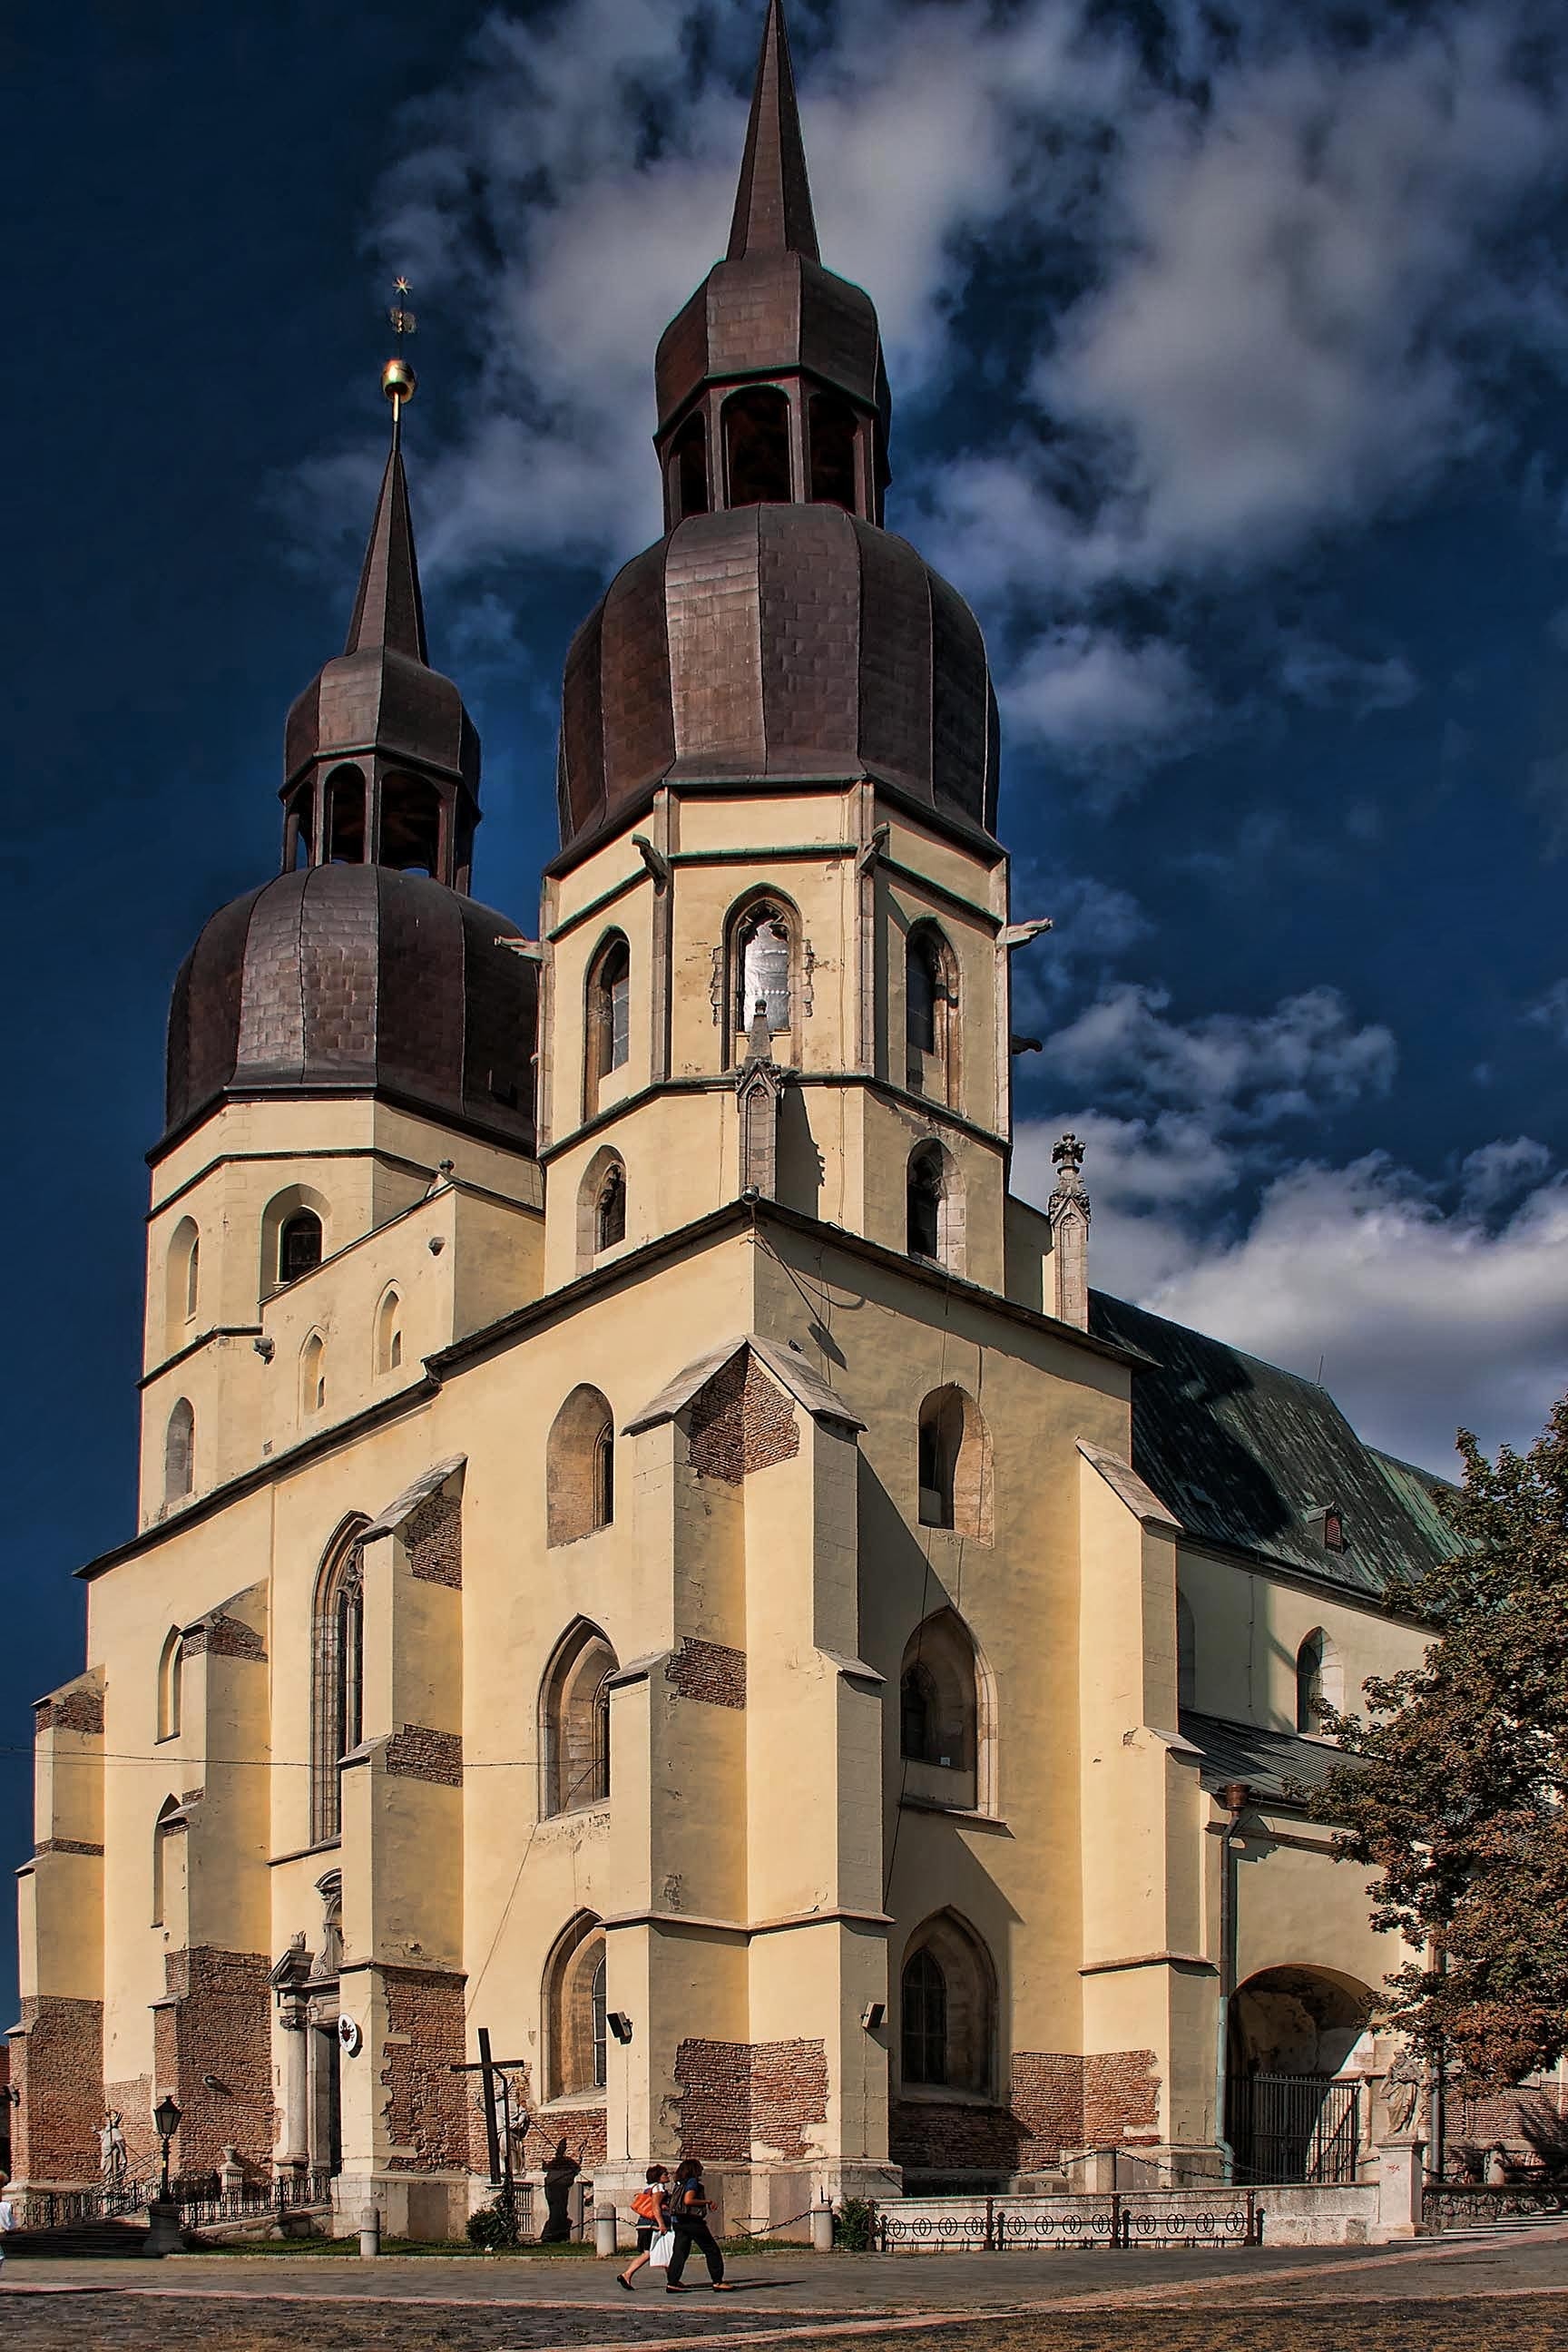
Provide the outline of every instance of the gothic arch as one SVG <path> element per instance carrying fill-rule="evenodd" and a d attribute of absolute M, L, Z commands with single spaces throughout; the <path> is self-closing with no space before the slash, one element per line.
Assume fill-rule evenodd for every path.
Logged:
<path fill-rule="evenodd" d="M 363 1582 L 360 1537 L 369 1522 L 363 1515 L 353 1515 L 342 1523 L 326 1550 L 318 1574 L 312 1611 L 311 1755 L 311 1843 L 321 1843 L 340 1834 L 342 1822 L 340 1769 L 342 1759 L 359 1746 L 363 1736 Z"/>
<path fill-rule="evenodd" d="M 261 1217 L 259 1296 L 264 1298 L 318 1266 L 326 1253 L 330 1220 L 327 1199 L 310 1185 L 294 1184 L 283 1189 L 267 1203 Z"/>
<path fill-rule="evenodd" d="M 598 1916 L 585 1909 L 576 1914 L 556 1939 L 545 1965 L 543 1990 L 544 2082 L 547 2099 L 579 2096 L 604 2089 L 605 2079 L 606 1961 L 605 1934 Z"/>
<path fill-rule="evenodd" d="M 936 921 L 925 918 L 912 925 L 905 940 L 905 975 L 906 1079 L 910 1090 L 955 1108 L 959 1098 L 961 1024 L 958 961 L 950 941 Z"/>
<path fill-rule="evenodd" d="M 618 1663 L 609 1641 L 599 1627 L 579 1617 L 561 1637 L 542 1681 L 539 1706 L 542 1818 L 584 1810 L 604 1804 L 609 1798 L 611 1760 L 608 1682 Z"/>
<path fill-rule="evenodd" d="M 613 1413 L 602 1391 L 584 1383 L 572 1391 L 556 1414 L 546 1441 L 546 1541 L 552 1547 L 573 1542 L 613 1523 L 615 1506 L 615 1437 Z"/>
<path fill-rule="evenodd" d="M 988 1427 L 977 1402 L 958 1385 L 949 1385 L 930 1393 L 921 1407 L 918 1428 L 919 1517 L 921 1523 L 988 1543 L 992 1535 L 993 1507 L 992 1445 Z"/>
<path fill-rule="evenodd" d="M 177 1798 L 172 1792 L 163 1801 L 154 1821 L 152 1860 L 152 1927 L 170 1928 L 175 1948 L 184 1945 L 184 1877 L 186 1816 Z"/>
<path fill-rule="evenodd" d="M 404 1355 L 403 1310 L 400 1294 L 395 1285 L 384 1293 L 376 1311 L 374 1345 L 374 1368 L 376 1375 L 385 1375 L 402 1368 Z"/>
<path fill-rule="evenodd" d="M 910 1152 L 906 1179 L 908 1254 L 954 1272 L 963 1273 L 965 1222 L 963 1181 L 952 1153 L 936 1138 L 928 1138 Z"/>
<path fill-rule="evenodd" d="M 1342 1710 L 1344 1696 L 1344 1675 L 1342 1654 L 1331 1638 L 1321 1626 L 1312 1629 L 1300 1643 L 1296 1657 L 1296 1728 L 1299 1733 L 1320 1737 L 1323 1734 L 1322 1709 Z"/>
<path fill-rule="evenodd" d="M 169 1414 L 164 1435 L 163 1498 L 166 1504 L 186 1499 L 195 1490 L 195 1428 L 194 1410 L 187 1398 L 178 1398 Z"/>
<path fill-rule="evenodd" d="M 900 2046 L 901 2086 L 907 2092 L 927 2086 L 989 2095 L 994 2087 L 997 2003 L 995 1969 L 983 1939 L 959 1913 L 946 1908 L 925 1919 L 910 1937 L 900 1974 Z"/>
<path fill-rule="evenodd" d="M 328 777 L 325 791 L 325 821 L 322 849 L 324 863 L 363 864 L 366 857 L 366 784 L 363 771 L 351 763 L 335 767 Z"/>
<path fill-rule="evenodd" d="M 724 927 L 722 1005 L 727 1066 L 737 1066 L 745 1056 L 747 1034 L 759 1004 L 763 1006 L 771 1040 L 786 1039 L 781 1059 L 794 1059 L 797 1024 L 811 1010 L 805 986 L 802 926 L 798 908 L 784 892 L 763 885 L 748 891 L 730 908 Z"/>
<path fill-rule="evenodd" d="M 308 1335 L 301 1348 L 300 1360 L 300 1410 L 302 1417 L 308 1417 L 324 1410 L 326 1399 L 327 1345 L 321 1332 L 313 1329 Z"/>
<path fill-rule="evenodd" d="M 593 1154 L 580 1182 L 577 1202 L 578 1268 L 585 1272 L 608 1250 L 621 1246 L 626 1239 L 628 1198 L 626 1165 L 621 1154 L 607 1145 Z"/>
<path fill-rule="evenodd" d="M 900 1664 L 900 1755 L 906 1766 L 915 1766 L 921 1774 L 921 1792 L 968 1809 L 995 1811 L 995 1701 L 994 1679 L 966 1623 L 952 1607 L 945 1607 L 929 1615 L 909 1638 Z"/>
<path fill-rule="evenodd" d="M 174 1627 L 166 1637 L 160 1657 L 156 1697 L 157 1738 L 160 1741 L 178 1737 L 182 1727 L 184 1654 L 184 1635 Z"/>
<path fill-rule="evenodd" d="M 179 1221 L 171 1238 L 166 1258 L 165 1285 L 165 1342 L 171 1350 L 184 1344 L 195 1319 L 199 1300 L 200 1275 L 200 1233 L 195 1219 L 187 1215 Z"/>
<path fill-rule="evenodd" d="M 631 963 L 629 944 L 623 930 L 612 929 L 602 939 L 589 964 L 585 980 L 584 1018 L 584 1117 L 592 1117 L 598 1108 L 602 1084 L 628 1062 L 630 1050 Z"/>

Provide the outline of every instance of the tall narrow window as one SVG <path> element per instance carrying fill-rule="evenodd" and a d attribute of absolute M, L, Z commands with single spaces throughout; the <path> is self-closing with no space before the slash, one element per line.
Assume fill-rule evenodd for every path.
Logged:
<path fill-rule="evenodd" d="M 734 394 L 726 401 L 722 413 L 729 504 L 732 509 L 754 504 L 788 502 L 791 499 L 790 415 L 788 396 L 778 389 L 758 387 Z"/>
<path fill-rule="evenodd" d="M 940 1152 L 922 1146 L 912 1154 L 909 1164 L 907 1213 L 908 1247 L 910 1255 L 936 1261 L 940 1255 L 940 1231 L 942 1199 L 942 1174 Z"/>
<path fill-rule="evenodd" d="M 171 1238 L 166 1264 L 166 1342 L 171 1350 L 184 1345 L 191 1335 L 188 1328 L 196 1316 L 200 1287 L 200 1234 L 194 1218 L 182 1217 Z"/>
<path fill-rule="evenodd" d="M 996 1993 L 994 1975 L 988 1954 L 970 1927 L 953 1912 L 944 1911 L 927 1920 L 918 1931 L 900 1974 L 900 2063 L 904 2084 L 984 2093 L 991 2089 Z"/>
<path fill-rule="evenodd" d="M 602 2089 L 606 2082 L 606 1961 L 602 1952 L 590 1981 L 590 2011 L 593 2083 L 595 2088 Z"/>
<path fill-rule="evenodd" d="M 812 500 L 835 504 L 852 513 L 858 511 L 856 470 L 857 415 L 848 403 L 835 395 L 817 394 L 809 403 Z"/>
<path fill-rule="evenodd" d="M 279 1227 L 277 1279 L 280 1285 L 288 1284 L 314 1270 L 322 1261 L 322 1230 L 321 1219 L 310 1210 L 300 1210 L 288 1217 Z"/>
<path fill-rule="evenodd" d="M 901 2057 L 905 2083 L 942 2086 L 947 2084 L 947 1988 L 944 1973 L 931 1950 L 924 1948 L 916 1951 L 904 1969 L 901 1985 Z"/>
<path fill-rule="evenodd" d="M 1301 1733 L 1321 1737 L 1324 1731 L 1324 1711 L 1337 1712 L 1343 1706 L 1343 1671 L 1339 1651 L 1321 1626 L 1309 1633 L 1299 1647 L 1296 1664 L 1296 1728 Z"/>
<path fill-rule="evenodd" d="M 344 767 L 333 771 L 327 784 L 327 863 L 363 863 L 365 851 L 365 787 L 363 774 L 355 767 Z"/>
<path fill-rule="evenodd" d="M 163 1740 L 177 1737 L 181 1729 L 183 1704 L 184 1641 L 179 1630 L 174 1629 L 167 1636 L 160 1659 L 157 1697 L 157 1738 Z"/>
<path fill-rule="evenodd" d="M 931 1769 L 910 1783 L 912 1793 L 925 1800 L 937 1800 L 961 1810 L 995 1811 L 994 1710 L 989 1680 L 968 1628 L 954 1610 L 945 1607 L 924 1620 L 907 1643 L 900 1670 L 900 1751 L 905 1763 Z"/>
<path fill-rule="evenodd" d="M 584 1384 L 571 1392 L 553 1421 L 546 1443 L 547 1543 L 552 1547 L 572 1542 L 611 1523 L 614 1512 L 614 1428 L 610 1406 L 601 1391 Z"/>
<path fill-rule="evenodd" d="M 626 1178 L 620 1163 L 616 1160 L 606 1171 L 600 1187 L 595 1206 L 595 1247 L 601 1252 L 625 1242 L 626 1224 Z"/>
<path fill-rule="evenodd" d="M 307 1339 L 301 1352 L 300 1366 L 300 1402 L 302 1413 L 311 1414 L 323 1410 L 326 1400 L 326 1349 L 324 1341 L 319 1333 L 312 1333 Z"/>
<path fill-rule="evenodd" d="M 546 1966 L 544 1988 L 545 2033 L 544 2084 L 548 2099 L 581 2096 L 602 2089 L 605 2084 L 605 1941 L 601 1924 L 595 1915 L 584 1911 L 572 1920 L 556 1943 Z"/>
<path fill-rule="evenodd" d="M 990 1434 L 977 1402 L 960 1388 L 951 1386 L 931 1393 L 921 1407 L 918 1433 L 919 1512 L 921 1522 L 987 1542 L 992 1537 L 992 1468 Z"/>
<path fill-rule="evenodd" d="M 710 505 L 707 449 L 707 428 L 705 416 L 699 411 L 687 419 L 672 444 L 669 463 L 676 521 L 708 512 Z"/>
<path fill-rule="evenodd" d="M 907 1082 L 910 1089 L 951 1105 L 957 1100 L 958 1020 L 957 962 L 951 947 L 936 925 L 924 921 L 911 929 L 905 946 L 905 992 Z"/>
<path fill-rule="evenodd" d="M 735 1056 L 744 1053 L 746 1036 L 760 1010 L 772 1037 L 789 1031 L 794 1024 L 796 929 L 792 912 L 782 899 L 768 898 L 746 902 L 731 916 L 729 932 L 728 962 L 729 1025 Z"/>
<path fill-rule="evenodd" d="M 379 864 L 396 868 L 438 877 L 441 803 L 434 787 L 418 777 L 399 774 L 387 776 L 383 783 Z"/>
<path fill-rule="evenodd" d="M 395 1289 L 387 1291 L 377 1312 L 374 1355 L 376 1373 L 384 1374 L 399 1369 L 403 1362 L 402 1307 L 399 1294 Z"/>
<path fill-rule="evenodd" d="M 195 1419 L 194 1411 L 189 1402 L 182 1398 L 176 1402 L 171 1412 L 165 1432 L 163 1491 L 165 1503 L 181 1499 L 194 1492 Z"/>
<path fill-rule="evenodd" d="M 186 1818 L 175 1797 L 172 1794 L 162 1803 L 154 1826 L 153 1847 L 152 1925 L 177 1927 L 184 1908 L 182 1885 Z"/>
<path fill-rule="evenodd" d="M 342 1828 L 340 1768 L 343 1759 L 361 1744 L 363 1735 L 363 1573 L 358 1530 L 363 1521 L 339 1536 L 319 1576 L 314 1620 L 314 1666 L 312 1688 L 311 1837 L 316 1843 L 336 1837 Z"/>
<path fill-rule="evenodd" d="M 598 1107 L 600 1083 L 628 1062 L 630 1035 L 630 953 L 626 940 L 617 932 L 605 940 L 592 962 L 588 977 L 585 1027 L 586 1066 L 585 1113 L 591 1116 Z"/>
<path fill-rule="evenodd" d="M 615 1654 L 601 1631 L 581 1620 L 562 1639 L 541 1689 L 542 1814 L 551 1816 L 601 1805 L 610 1794 L 610 1720 L 609 1681 L 617 1667 Z"/>

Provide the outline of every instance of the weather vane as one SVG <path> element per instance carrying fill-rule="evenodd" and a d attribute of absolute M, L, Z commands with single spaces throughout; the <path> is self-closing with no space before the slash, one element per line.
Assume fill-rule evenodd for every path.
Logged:
<path fill-rule="evenodd" d="M 397 340 L 397 355 L 386 363 L 381 375 L 384 393 L 393 403 L 395 441 L 398 435 L 403 406 L 416 390 L 416 375 L 404 354 L 405 340 L 416 331 L 416 315 L 405 305 L 409 289 L 407 278 L 400 276 L 395 281 L 395 303 L 387 316 Z"/>

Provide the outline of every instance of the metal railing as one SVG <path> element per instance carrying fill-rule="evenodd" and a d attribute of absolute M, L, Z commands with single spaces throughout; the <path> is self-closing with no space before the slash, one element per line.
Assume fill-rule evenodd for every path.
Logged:
<path fill-rule="evenodd" d="M 1245 2248 L 1261 2244 L 1264 2217 L 1254 2191 L 1217 2183 L 1213 2190 L 1065 2195 L 909 2200 L 879 2208 L 876 2230 L 880 2252 L 1134 2251 L 1144 2248 Z"/>
<path fill-rule="evenodd" d="M 1237 2173 L 1255 2185 L 1355 2186 L 1360 2142 L 1360 2084 L 1312 2075 L 1261 2074 L 1233 2080 L 1228 2092 L 1227 2135 L 1234 2147 Z"/>
<path fill-rule="evenodd" d="M 183 2226 L 198 2229 L 228 2220 L 241 2220 L 331 2202 L 332 2175 L 320 2169 L 224 2192 L 215 2173 L 174 2179 L 170 2200 L 177 2206 Z M 111 2187 L 21 2191 L 12 2200 L 19 2228 L 48 2230 L 88 2227 L 142 2213 L 161 2195 L 161 2182 L 156 2179 L 140 2183 L 129 2181 Z"/>

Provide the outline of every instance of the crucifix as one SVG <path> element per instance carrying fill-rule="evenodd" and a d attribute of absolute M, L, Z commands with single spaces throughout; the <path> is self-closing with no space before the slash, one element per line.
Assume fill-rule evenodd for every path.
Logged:
<path fill-rule="evenodd" d="M 498 2131 L 496 2111 L 498 2077 L 504 2094 L 509 2092 L 502 2068 L 525 2066 L 526 2061 L 496 2061 L 492 2058 L 489 2029 L 480 2027 L 477 2035 L 479 2056 L 477 2061 L 452 2064 L 451 2071 L 460 2074 L 478 2072 L 481 2076 L 490 2186 L 511 2190 L 512 2172 L 510 2120 L 510 2100 L 504 2158 Z"/>

